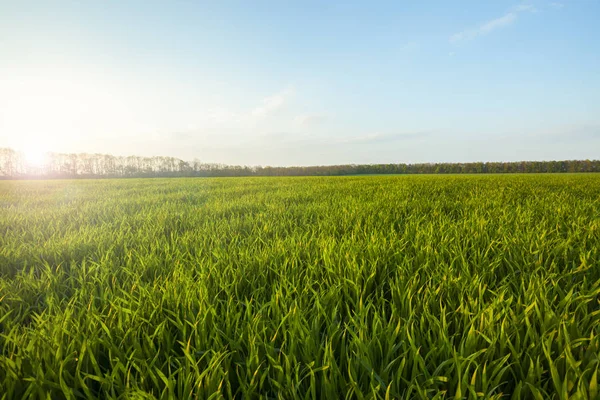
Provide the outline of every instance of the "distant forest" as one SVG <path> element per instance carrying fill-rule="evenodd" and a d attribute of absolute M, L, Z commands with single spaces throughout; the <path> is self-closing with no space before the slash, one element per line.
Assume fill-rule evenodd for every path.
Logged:
<path fill-rule="evenodd" d="M 79 178 L 170 177 L 220 177 L 243 176 L 334 176 L 372 174 L 451 174 L 474 173 L 549 173 L 600 172 L 600 160 L 531 161 L 511 162 L 432 163 L 400 164 L 335 165 L 302 167 L 236 166 L 195 161 L 188 162 L 172 157 L 164 157 L 116 156 L 104 154 L 74 154 L 48 153 L 42 165 L 28 163 L 23 154 L 9 148 L 0 148 L 0 179 Z"/>

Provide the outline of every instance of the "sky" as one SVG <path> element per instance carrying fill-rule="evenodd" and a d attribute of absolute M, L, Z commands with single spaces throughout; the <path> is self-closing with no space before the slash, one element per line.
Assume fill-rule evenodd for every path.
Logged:
<path fill-rule="evenodd" d="M 320 165 L 337 164 L 599 159 L 600 151 L 600 0 L 532 1 L 268 1 L 54 1 L 0 0 L 0 146 L 27 152 L 49 151 L 172 156 L 188 160 L 244 165 Z"/>

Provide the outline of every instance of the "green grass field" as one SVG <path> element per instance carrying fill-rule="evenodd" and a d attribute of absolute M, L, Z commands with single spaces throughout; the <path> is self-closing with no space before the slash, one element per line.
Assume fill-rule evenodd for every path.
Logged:
<path fill-rule="evenodd" d="M 105 180 L 91 181 L 0 181 L 0 398 L 279 398 L 283 399 L 442 398 L 599 399 L 600 390 L 600 175 L 435 176 Z"/>

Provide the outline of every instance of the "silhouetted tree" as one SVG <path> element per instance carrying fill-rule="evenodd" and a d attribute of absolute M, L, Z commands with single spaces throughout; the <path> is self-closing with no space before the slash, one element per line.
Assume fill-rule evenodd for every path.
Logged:
<path fill-rule="evenodd" d="M 74 178 L 159 177 L 195 176 L 200 177 L 249 176 L 332 176 L 374 174 L 436 174 L 487 173 L 553 173 L 576 172 L 600 172 L 600 160 L 495 162 L 455 163 L 390 164 L 338 165 L 301 167 L 238 166 L 210 163 L 203 163 L 197 159 L 189 162 L 173 157 L 164 157 L 116 156 L 104 154 L 93 154 L 81 153 L 77 154 L 49 153 L 46 164 L 42 167 L 28 165 L 21 153 L 9 148 L 0 148 L 0 178 L 5 179 L 34 178 Z"/>

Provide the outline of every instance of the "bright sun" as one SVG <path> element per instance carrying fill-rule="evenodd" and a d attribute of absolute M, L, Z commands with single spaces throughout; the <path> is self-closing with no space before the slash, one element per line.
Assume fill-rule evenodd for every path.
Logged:
<path fill-rule="evenodd" d="M 47 151 L 37 148 L 31 148 L 24 151 L 25 160 L 28 166 L 35 167 L 41 167 L 45 166 L 47 159 Z"/>

